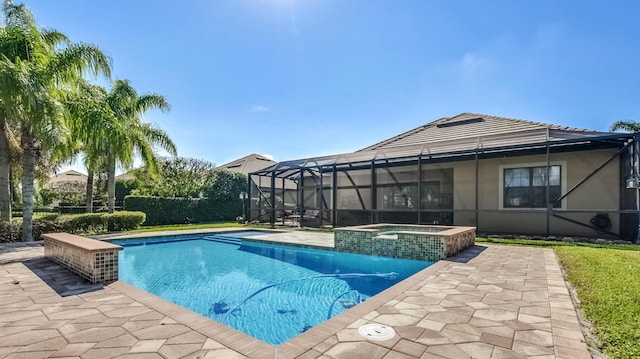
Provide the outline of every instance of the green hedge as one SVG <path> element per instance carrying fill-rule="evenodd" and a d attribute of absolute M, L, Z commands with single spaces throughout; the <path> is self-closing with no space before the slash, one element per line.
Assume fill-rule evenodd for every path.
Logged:
<path fill-rule="evenodd" d="M 34 219 L 33 224 L 33 236 L 34 240 L 41 240 L 42 233 L 63 232 L 79 234 L 94 233 L 100 233 L 110 231 L 122 231 L 131 230 L 139 227 L 145 220 L 145 214 L 142 212 L 131 212 L 124 211 L 111 214 L 105 213 L 84 214 L 72 215 L 49 215 Z M 9 222 L 0 222 L 0 242 L 17 242 L 21 241 L 22 233 L 22 223 L 19 218 Z"/>
<path fill-rule="evenodd" d="M 170 198 L 147 196 L 126 196 L 124 206 L 127 211 L 139 211 L 144 212 L 147 216 L 144 225 L 156 225 L 209 222 L 234 220 L 237 216 L 241 215 L 242 209 L 242 205 L 241 201 L 237 199 L 215 200 L 204 198 Z"/>
<path fill-rule="evenodd" d="M 91 232 L 101 232 L 106 230 L 104 214 L 98 213 L 83 213 L 85 214 L 69 215 L 62 215 L 57 218 L 57 221 L 61 227 L 74 230 L 76 232 L 88 233 Z"/>
<path fill-rule="evenodd" d="M 146 218 L 145 213 L 137 211 L 122 211 L 120 212 L 116 212 L 109 214 L 103 214 L 103 217 L 106 221 L 107 230 L 110 232 L 117 231 L 125 231 L 132 230 L 138 228 L 141 224 L 145 222 Z"/>

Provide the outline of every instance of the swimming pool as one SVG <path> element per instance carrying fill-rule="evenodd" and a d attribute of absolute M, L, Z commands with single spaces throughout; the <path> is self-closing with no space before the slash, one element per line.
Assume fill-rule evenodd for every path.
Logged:
<path fill-rule="evenodd" d="M 263 232 L 242 232 L 238 233 L 192 235 L 188 236 L 152 238 L 112 242 L 124 246 L 119 256 L 119 275 L 121 280 L 271 344 L 278 345 L 340 313 L 429 266 L 432 262 L 388 258 L 246 241 L 238 239 Z"/>

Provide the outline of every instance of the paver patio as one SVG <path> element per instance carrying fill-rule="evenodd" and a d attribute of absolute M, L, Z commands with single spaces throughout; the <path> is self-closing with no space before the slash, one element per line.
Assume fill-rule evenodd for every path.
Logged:
<path fill-rule="evenodd" d="M 106 286 L 90 284 L 43 257 L 43 247 L 38 244 L 0 244 L 0 357 L 15 358 L 75 357 L 82 358 L 347 358 L 591 358 L 571 298 L 554 253 L 551 249 L 508 246 L 477 245 L 455 257 L 439 262 L 384 292 L 279 346 L 272 346 L 140 290 L 120 281 Z M 397 336 L 385 341 L 370 341 L 358 335 L 358 327 L 369 323 L 380 323 L 394 328 Z"/>

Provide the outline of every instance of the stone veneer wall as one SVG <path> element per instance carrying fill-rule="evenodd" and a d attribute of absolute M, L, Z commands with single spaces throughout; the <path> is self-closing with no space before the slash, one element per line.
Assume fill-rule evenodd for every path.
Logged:
<path fill-rule="evenodd" d="M 118 280 L 118 252 L 124 248 L 120 246 L 84 237 L 63 233 L 43 234 L 44 242 L 44 249 L 45 257 L 57 263 L 93 283 L 106 283 Z"/>
<path fill-rule="evenodd" d="M 447 249 L 447 255 L 450 256 L 456 254 L 462 250 L 471 246 L 475 245 L 476 232 L 474 227 L 473 231 L 461 231 L 463 232 L 453 234 L 447 237 L 446 243 Z"/>
<path fill-rule="evenodd" d="M 431 261 L 441 260 L 453 255 L 466 248 L 475 244 L 475 227 L 433 226 L 376 224 L 372 225 L 340 228 L 334 229 L 334 237 L 335 247 L 337 251 L 390 257 Z M 392 232 L 395 234 L 379 234 Z"/>

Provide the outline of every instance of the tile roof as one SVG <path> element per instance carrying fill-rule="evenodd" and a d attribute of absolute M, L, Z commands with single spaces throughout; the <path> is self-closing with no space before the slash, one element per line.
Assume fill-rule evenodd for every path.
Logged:
<path fill-rule="evenodd" d="M 276 162 L 264 156 L 257 154 L 251 154 L 246 156 L 219 166 L 217 168 L 221 169 L 225 169 L 233 172 L 237 172 L 245 174 L 260 170 L 266 167 L 276 164 Z"/>
<path fill-rule="evenodd" d="M 293 178 L 297 176 L 300 168 L 311 168 L 341 164 L 350 164 L 374 161 L 394 161 L 416 156 L 425 156 L 430 159 L 437 158 L 453 158 L 470 154 L 479 150 L 482 154 L 495 153 L 505 153 L 518 149 L 544 148 L 546 143 L 563 147 L 579 144 L 627 141 L 630 134 L 592 131 L 590 130 L 503 117 L 471 113 L 463 113 L 456 116 L 442 118 L 354 152 L 312 158 L 284 161 L 257 172 L 266 173 L 278 170 L 277 177 Z"/>
<path fill-rule="evenodd" d="M 421 145 L 446 141 L 456 141 L 473 139 L 473 142 L 483 142 L 482 139 L 492 139 L 492 146 L 508 145 L 518 143 L 541 142 L 547 139 L 547 131 L 549 130 L 549 140 L 553 140 L 555 135 L 560 139 L 574 138 L 582 136 L 589 137 L 604 134 L 592 130 L 569 127 L 503 117 L 471 113 L 463 113 L 453 117 L 445 117 L 364 148 L 360 151 L 383 149 L 401 146 Z"/>
<path fill-rule="evenodd" d="M 86 183 L 88 176 L 80 172 L 73 170 L 69 170 L 64 172 L 50 176 L 49 183 L 54 184 L 62 182 L 79 182 Z"/>

